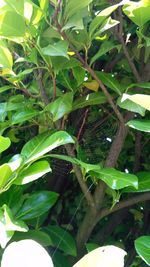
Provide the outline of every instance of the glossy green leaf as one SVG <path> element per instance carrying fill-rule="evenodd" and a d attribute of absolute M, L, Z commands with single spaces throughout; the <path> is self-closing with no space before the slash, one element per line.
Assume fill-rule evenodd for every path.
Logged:
<path fill-rule="evenodd" d="M 10 51 L 5 44 L 4 41 L 0 40 L 0 49 L 1 47 L 0 54 L 0 67 L 8 69 L 10 69 L 11 71 L 13 63 L 13 59 Z"/>
<path fill-rule="evenodd" d="M 141 115 L 142 116 L 146 115 L 145 114 L 145 110 L 146 112 L 145 108 L 144 108 L 141 106 L 135 103 L 128 99 L 127 99 L 124 101 L 122 101 L 122 97 L 119 97 L 117 101 L 117 103 L 119 106 L 121 108 L 137 113 Z"/>
<path fill-rule="evenodd" d="M 150 97 L 149 95 L 139 94 L 130 95 L 128 94 L 123 94 L 122 100 L 121 100 L 122 102 L 126 100 L 127 99 L 128 99 L 144 108 L 150 111 Z"/>
<path fill-rule="evenodd" d="M 29 120 L 38 115 L 38 112 L 36 110 L 32 109 L 23 109 L 25 110 L 20 110 L 16 112 L 12 115 L 12 124 L 15 124 L 22 123 Z"/>
<path fill-rule="evenodd" d="M 56 247 L 64 252 L 69 255 L 76 256 L 76 246 L 75 241 L 72 237 L 69 232 L 68 232 L 64 229 L 57 226 L 54 226 L 50 225 L 44 229 L 49 234 L 51 239 L 53 243 L 53 246 Z"/>
<path fill-rule="evenodd" d="M 90 25 L 89 30 L 90 36 L 94 35 L 93 34 L 102 23 L 105 22 L 106 18 L 111 15 L 111 13 L 117 9 L 118 5 L 117 4 L 112 6 L 111 6 L 101 11 L 92 21 Z"/>
<path fill-rule="evenodd" d="M 75 30 L 80 30 L 84 29 L 83 21 L 83 17 L 82 12 L 78 12 L 78 13 L 74 15 L 70 18 L 68 19 L 67 23 L 63 26 L 62 30 L 66 30 L 70 29 Z"/>
<path fill-rule="evenodd" d="M 138 178 L 138 188 L 136 189 L 132 187 L 130 187 L 126 188 L 123 192 L 145 192 L 150 191 L 150 172 L 142 171 L 144 172 L 140 172 L 136 173 L 136 175 Z"/>
<path fill-rule="evenodd" d="M 3 189 L 10 179 L 12 174 L 12 172 L 10 166 L 8 164 L 4 164 L 0 166 L 0 191 L 3 190 Z"/>
<path fill-rule="evenodd" d="M 113 168 L 105 168 L 97 172 L 91 172 L 91 176 L 94 176 L 95 178 L 103 180 L 110 188 L 118 190 L 129 186 L 134 186 L 132 187 L 138 188 L 138 179 L 135 175 L 122 172 L 119 171 Z"/>
<path fill-rule="evenodd" d="M 104 84 L 108 87 L 114 91 L 119 95 L 123 94 L 121 93 L 125 91 L 125 86 L 120 84 L 118 80 L 115 78 L 113 74 L 109 73 L 101 72 L 97 72 L 97 75 Z"/>
<path fill-rule="evenodd" d="M 18 175 L 17 179 L 15 179 L 14 184 L 19 185 L 21 185 L 29 183 L 34 181 L 38 179 L 49 172 L 51 172 L 52 171 L 50 167 L 48 162 L 43 160 L 36 162 L 31 165 L 27 168 L 26 168 L 20 173 Z"/>
<path fill-rule="evenodd" d="M 121 49 L 121 45 L 117 44 L 119 45 L 112 43 L 114 42 L 109 41 L 105 41 L 101 46 L 97 53 L 92 57 L 90 63 L 91 65 L 98 59 L 102 56 L 104 55 L 113 49 L 115 49 L 115 48 L 119 50 Z"/>
<path fill-rule="evenodd" d="M 146 22 L 150 21 L 150 16 L 149 18 L 150 10 L 150 2 L 146 0 L 142 0 L 137 2 L 130 1 L 129 0 L 125 6 L 124 4 L 123 11 L 128 17 L 131 20 L 140 27 L 142 27 L 144 26 Z"/>
<path fill-rule="evenodd" d="M 10 12 L 7 12 L 0 14 L 0 36 L 5 37 L 23 37 L 25 33 L 26 28 L 25 27 L 25 22 L 22 16 L 14 12 L 8 11 Z M 19 28 L 18 26 L 19 24 Z"/>
<path fill-rule="evenodd" d="M 140 131 L 146 132 L 150 132 L 150 120 L 131 120 L 127 122 L 127 125 L 132 128 Z"/>
<path fill-rule="evenodd" d="M 14 11 L 19 14 L 23 16 L 24 14 L 24 0 L 19 0 L 21 1 L 15 0 L 5 0 L 5 2 L 6 2 L 8 7 L 10 8 L 11 6 L 12 11 Z"/>
<path fill-rule="evenodd" d="M 68 50 L 68 43 L 65 41 L 59 41 L 59 42 L 52 44 L 51 44 L 46 47 L 42 48 L 43 55 L 51 56 L 52 57 L 56 56 L 60 56 L 64 57 L 69 58 L 67 54 Z"/>
<path fill-rule="evenodd" d="M 67 18 L 71 17 L 75 14 L 76 14 L 82 10 L 84 8 L 90 4 L 93 0 L 81 0 L 83 1 L 78 0 L 74 1 L 75 0 L 68 0 L 65 10 L 65 17 Z"/>
<path fill-rule="evenodd" d="M 74 101 L 73 106 L 73 110 L 74 110 L 86 107 L 87 106 L 95 105 L 99 105 L 107 102 L 107 100 L 104 94 L 100 92 L 95 92 L 97 93 L 91 93 L 84 97 L 80 97 L 79 100 Z"/>
<path fill-rule="evenodd" d="M 141 83 L 134 83 L 130 84 L 127 88 L 128 89 L 135 87 L 145 88 L 146 89 L 150 89 L 150 82 L 145 82 Z"/>
<path fill-rule="evenodd" d="M 101 26 L 100 29 L 96 32 L 96 36 L 97 34 L 101 34 L 113 27 L 117 25 L 118 23 L 119 25 L 119 21 L 115 20 L 110 17 L 108 18 L 107 18 Z"/>
<path fill-rule="evenodd" d="M 58 194 L 54 192 L 46 191 L 40 191 L 29 196 L 25 201 L 19 211 L 17 215 L 17 218 L 19 218 L 23 220 L 28 220 L 39 217 L 43 214 L 47 212 L 56 202 L 58 198 Z"/>
<path fill-rule="evenodd" d="M 19 231 L 24 232 L 28 231 L 28 227 L 27 226 L 23 221 L 17 220 L 14 219 L 12 213 L 10 209 L 7 205 L 3 205 L 3 206 L 0 210 L 0 233 L 1 231 L 0 240 L 0 244 L 2 248 L 5 248 L 6 244 L 7 244 L 14 234 L 15 231 Z"/>
<path fill-rule="evenodd" d="M 45 154 L 59 146 L 64 145 L 70 143 L 74 143 L 74 141 L 70 135 L 67 132 L 63 131 L 59 131 L 52 134 L 49 132 L 41 133 L 43 134 L 39 135 L 32 139 L 27 143 L 26 143 L 21 152 L 21 154 L 23 157 L 26 163 L 30 162 L 39 158 Z"/>
<path fill-rule="evenodd" d="M 14 171 L 18 169 L 21 165 L 23 163 L 23 159 L 21 155 L 19 154 L 14 155 L 9 161 L 8 164 L 12 171 Z"/>
<path fill-rule="evenodd" d="M 26 239 L 31 239 L 36 241 L 42 245 L 43 246 L 50 246 L 52 245 L 52 241 L 49 235 L 46 233 L 40 230 L 30 230 L 27 232 L 22 233 L 20 232 L 16 232 L 13 238 L 13 241 L 18 241 Z"/>
<path fill-rule="evenodd" d="M 150 266 L 150 236 L 142 236 L 138 238 L 135 241 L 135 248 L 139 256 L 145 261 L 148 266 Z"/>
<path fill-rule="evenodd" d="M 6 149 L 10 147 L 11 143 L 10 139 L 7 137 L 0 136 L 0 153 L 1 153 L 6 150 Z"/>
<path fill-rule="evenodd" d="M 81 167 L 81 169 L 85 172 L 83 173 L 88 173 L 90 171 L 99 171 L 101 169 L 101 165 L 96 164 L 92 164 L 86 163 L 82 161 L 77 159 L 77 158 L 70 157 L 65 155 L 51 154 L 47 155 L 50 157 L 59 159 L 67 161 L 73 163 L 71 164 L 75 164 Z"/>
<path fill-rule="evenodd" d="M 47 105 L 44 110 L 47 111 L 48 111 L 52 114 L 53 118 L 53 120 L 54 122 L 61 118 L 66 114 L 67 114 L 72 110 L 73 94 L 71 93 L 67 93 L 63 95 L 57 99 L 53 102 Z"/>

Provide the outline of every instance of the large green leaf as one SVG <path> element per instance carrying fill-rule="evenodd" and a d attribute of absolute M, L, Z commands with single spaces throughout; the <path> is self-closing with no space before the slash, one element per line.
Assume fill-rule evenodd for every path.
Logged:
<path fill-rule="evenodd" d="M 92 64 L 98 59 L 102 56 L 106 54 L 108 52 L 115 48 L 119 50 L 120 50 L 121 46 L 121 45 L 118 44 L 118 45 L 113 42 L 109 41 L 104 41 L 104 42 L 101 46 L 97 53 L 91 58 L 90 64 Z"/>
<path fill-rule="evenodd" d="M 66 256 L 63 252 L 55 251 L 54 255 L 53 256 L 53 260 L 54 266 L 61 267 L 72 267 L 72 266 L 69 262 Z"/>
<path fill-rule="evenodd" d="M 19 14 L 23 16 L 24 14 L 24 0 L 19 0 L 21 1 L 15 0 L 5 0 L 5 2 L 6 2 L 8 7 L 11 8 L 12 11 L 14 11 Z"/>
<path fill-rule="evenodd" d="M 47 111 L 49 111 L 53 116 L 53 121 L 56 121 L 61 118 L 66 114 L 70 112 L 72 109 L 73 94 L 71 93 L 67 93 L 63 95 L 53 102 L 47 105 L 44 110 Z"/>
<path fill-rule="evenodd" d="M 110 188 L 118 190 L 129 186 L 134 186 L 132 187 L 138 188 L 138 179 L 135 175 L 122 172 L 119 171 L 113 168 L 105 168 L 103 169 L 102 169 L 98 172 L 91 172 L 91 176 L 94 176 L 95 178 L 103 180 Z"/>
<path fill-rule="evenodd" d="M 143 171 L 143 172 L 136 173 L 136 175 L 138 178 L 138 189 L 132 188 L 134 187 L 129 187 L 124 190 L 124 192 L 143 192 L 150 191 L 150 172 Z"/>
<path fill-rule="evenodd" d="M 22 16 L 14 12 L 8 11 L 10 12 L 7 12 L 0 14 L 0 36 L 5 37 L 23 37 L 25 33 L 26 28 L 25 27 L 25 22 Z"/>
<path fill-rule="evenodd" d="M 107 100 L 104 94 L 100 92 L 95 92 L 97 93 L 91 93 L 84 97 L 80 97 L 78 100 L 74 101 L 73 106 L 73 110 L 74 110 L 86 107 L 86 106 L 95 105 L 99 105 L 107 102 Z"/>
<path fill-rule="evenodd" d="M 13 238 L 13 241 L 18 241 L 26 239 L 31 239 L 36 241 L 42 245 L 43 246 L 50 246 L 52 245 L 52 241 L 49 235 L 46 233 L 42 231 L 38 230 L 30 230 L 27 232 L 16 232 Z"/>
<path fill-rule="evenodd" d="M 138 238 L 135 241 L 135 248 L 140 257 L 145 261 L 148 266 L 150 266 L 150 236 L 142 236 Z"/>
<path fill-rule="evenodd" d="M 76 256 L 76 248 L 75 241 L 70 234 L 66 230 L 61 228 L 57 226 L 54 226 L 50 225 L 44 229 L 49 234 L 53 244 L 53 246 L 61 250 L 67 254 L 69 255 Z"/>
<path fill-rule="evenodd" d="M 0 40 L 0 49 L 1 47 L 0 54 L 0 67 L 8 69 L 10 69 L 11 71 L 13 63 L 13 59 L 11 53 L 5 44 L 4 41 Z"/>
<path fill-rule="evenodd" d="M 25 169 L 20 173 L 18 175 L 17 179 L 15 179 L 14 184 L 20 185 L 29 183 L 30 182 L 34 181 L 51 171 L 51 169 L 48 162 L 43 160 L 36 162 L 31 165 L 27 168 Z"/>
<path fill-rule="evenodd" d="M 11 144 L 11 142 L 9 138 L 7 137 L 0 136 L 0 153 L 1 153 L 7 149 L 7 147 L 8 149 Z"/>
<path fill-rule="evenodd" d="M 121 95 L 125 90 L 126 89 L 125 86 L 120 84 L 118 80 L 114 77 L 114 75 L 110 73 L 100 72 L 96 72 L 98 77 L 99 77 L 102 82 L 108 87 L 117 93 L 117 94 Z"/>
<path fill-rule="evenodd" d="M 137 130 L 146 132 L 150 132 L 150 120 L 131 120 L 127 122 L 127 124 L 128 126 Z"/>
<path fill-rule="evenodd" d="M 36 110 L 32 109 L 23 109 L 25 110 L 20 110 L 16 112 L 12 115 L 12 124 L 16 124 L 25 122 L 25 121 L 29 120 L 38 115 L 38 112 Z"/>
<path fill-rule="evenodd" d="M 25 202 L 24 202 L 17 215 L 17 218 L 24 219 L 22 220 L 27 220 L 39 217 L 43 214 L 47 212 L 55 203 L 57 201 L 58 195 L 57 193 L 48 191 L 39 191 L 41 192 L 34 193 L 34 194 L 29 196 Z"/>
<path fill-rule="evenodd" d="M 150 89 L 150 82 L 143 82 L 139 83 L 134 83 L 130 84 L 127 88 L 128 89 L 135 87 L 145 88 L 146 89 Z"/>
<path fill-rule="evenodd" d="M 89 28 L 89 33 L 91 37 L 93 34 L 101 24 L 105 22 L 107 17 L 111 15 L 111 13 L 117 9 L 118 5 L 117 4 L 112 6 L 111 6 L 101 11 L 92 21 Z"/>
<path fill-rule="evenodd" d="M 60 41 L 58 42 L 57 42 L 53 44 L 51 44 L 46 47 L 42 48 L 42 51 L 44 55 L 55 57 L 56 56 L 60 56 L 64 57 L 69 58 L 67 54 L 68 50 L 68 43 L 65 41 Z"/>
<path fill-rule="evenodd" d="M 28 231 L 28 227 L 27 226 L 24 222 L 19 220 L 15 220 L 13 217 L 12 211 L 10 209 L 7 205 L 3 205 L 3 206 L 0 210 L 0 233 L 1 231 L 0 238 L 0 244 L 2 248 L 5 248 L 6 245 L 12 237 L 13 236 L 15 231 L 19 231 L 24 232 Z"/>
<path fill-rule="evenodd" d="M 49 132 L 41 133 L 43 134 L 39 135 L 32 139 L 27 143 L 26 143 L 21 152 L 21 154 L 23 157 L 26 163 L 30 162 L 39 158 L 45 154 L 59 146 L 64 145 L 70 143 L 74 143 L 74 141 L 70 135 L 67 132 L 63 131 L 59 131 L 52 134 Z"/>
<path fill-rule="evenodd" d="M 129 18 L 130 19 L 136 24 L 140 27 L 143 27 L 146 22 L 150 21 L 150 15 L 149 17 L 150 11 L 150 1 L 144 0 L 142 0 L 137 2 L 130 1 L 129 0 L 125 6 L 124 4 L 123 11 Z"/>
<path fill-rule="evenodd" d="M 71 17 L 75 14 L 76 14 L 82 10 L 84 8 L 90 4 L 93 0 L 81 0 L 83 1 L 78 0 L 74 1 L 75 0 L 68 0 L 67 5 L 66 3 L 65 13 L 65 17 L 67 18 Z"/>
<path fill-rule="evenodd" d="M 126 94 L 123 94 L 122 100 L 121 100 L 122 102 L 126 100 L 127 99 L 128 99 L 144 108 L 150 111 L 150 97 L 149 95 L 139 94 L 130 95 Z"/>
<path fill-rule="evenodd" d="M 144 108 L 141 106 L 128 99 L 127 99 L 123 101 L 122 102 L 122 97 L 119 97 L 117 101 L 117 103 L 119 106 L 120 107 L 127 110 L 140 114 L 142 116 L 146 115 L 145 114 L 145 110 L 146 112 L 145 108 Z"/>
<path fill-rule="evenodd" d="M 4 164 L 0 166 L 0 191 L 4 189 L 5 186 L 9 181 L 12 174 L 12 172 L 10 166 L 8 164 Z"/>

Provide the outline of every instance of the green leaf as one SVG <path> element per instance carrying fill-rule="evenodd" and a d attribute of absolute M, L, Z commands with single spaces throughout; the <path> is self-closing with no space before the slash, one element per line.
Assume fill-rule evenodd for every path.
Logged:
<path fill-rule="evenodd" d="M 0 49 L 1 47 L 0 56 L 0 67 L 8 69 L 10 69 L 11 71 L 13 63 L 13 59 L 10 51 L 5 44 L 4 41 L 0 40 Z M 1 92 L 1 88 L 0 90 Z"/>
<path fill-rule="evenodd" d="M 24 14 L 24 1 L 23 0 L 17 1 L 19 0 L 4 0 L 7 4 L 7 8 L 8 6 L 11 7 L 12 11 L 16 11 L 14 12 L 18 13 L 23 16 Z"/>
<path fill-rule="evenodd" d="M 142 28 L 146 22 L 150 21 L 150 15 L 149 17 L 150 11 L 150 2 L 146 0 L 142 0 L 137 2 L 130 1 L 129 0 L 125 6 L 124 4 L 123 11 L 128 17 L 131 20 L 140 27 Z"/>
<path fill-rule="evenodd" d="M 117 101 L 117 103 L 119 106 L 120 107 L 127 110 L 140 114 L 141 116 L 145 116 L 145 108 L 144 108 L 128 99 L 127 99 L 124 101 L 122 101 L 122 97 L 119 97 Z"/>
<path fill-rule="evenodd" d="M 7 137 L 0 136 L 0 153 L 1 153 L 6 150 L 6 149 L 10 147 L 11 143 L 10 139 Z"/>
<path fill-rule="evenodd" d="M 124 190 L 123 192 L 145 192 L 150 191 L 150 172 L 142 171 L 144 172 L 140 172 L 136 173 L 136 175 L 138 178 L 138 189 L 132 188 L 134 187 L 129 187 Z"/>
<path fill-rule="evenodd" d="M 145 261 L 148 266 L 150 266 L 150 236 L 142 236 L 138 238 L 135 241 L 135 248 L 139 256 Z"/>
<path fill-rule="evenodd" d="M 0 240 L 0 244 L 2 248 L 5 248 L 6 244 L 7 244 L 14 234 L 15 231 L 20 231 L 24 232 L 28 231 L 28 227 L 27 226 L 23 221 L 17 220 L 14 219 L 12 213 L 10 209 L 7 205 L 3 205 L 3 206 L 0 210 L 0 233 L 1 231 Z"/>
<path fill-rule="evenodd" d="M 99 171 L 101 168 L 101 166 L 97 164 L 92 164 L 86 163 L 82 161 L 77 159 L 77 158 L 70 157 L 65 155 L 51 154 L 47 155 L 50 157 L 59 159 L 67 161 L 73 163 L 71 164 L 75 164 L 81 167 L 84 172 L 84 173 L 88 173 L 90 171 Z"/>
<path fill-rule="evenodd" d="M 131 120 L 127 122 L 127 124 L 128 126 L 137 130 L 146 132 L 150 132 L 150 120 Z"/>
<path fill-rule="evenodd" d="M 21 165 L 23 163 L 23 159 L 21 155 L 19 154 L 14 155 L 9 161 L 8 164 L 12 171 L 14 171 L 18 169 Z"/>
<path fill-rule="evenodd" d="M 45 213 L 54 205 L 58 198 L 58 194 L 54 192 L 46 191 L 40 191 L 29 196 L 20 209 L 17 215 L 17 218 L 20 218 L 24 220 L 28 220 L 39 217 L 43 214 Z"/>
<path fill-rule="evenodd" d="M 68 19 L 67 23 L 63 26 L 62 31 L 67 30 L 71 28 L 73 30 L 80 30 L 84 29 L 83 21 L 83 17 L 82 12 L 78 12 L 78 13 L 72 16 L 72 17 Z"/>
<path fill-rule="evenodd" d="M 92 21 L 90 25 L 89 30 L 90 36 L 94 35 L 93 34 L 102 23 L 105 22 L 107 17 L 111 15 L 111 13 L 117 9 L 118 5 L 117 4 L 112 6 L 111 6 L 101 11 Z"/>
<path fill-rule="evenodd" d="M 91 65 L 98 59 L 102 56 L 105 55 L 105 54 L 113 49 L 115 49 L 115 48 L 119 50 L 121 49 L 121 45 L 114 44 L 113 42 L 109 41 L 104 41 L 99 50 L 91 59 L 90 64 Z"/>
<path fill-rule="evenodd" d="M 75 67 L 72 69 L 73 73 L 74 76 L 77 81 L 77 86 L 79 86 L 84 82 L 85 74 L 85 69 L 79 66 Z"/>
<path fill-rule="evenodd" d="M 132 187 L 138 188 L 138 179 L 135 175 L 122 172 L 119 171 L 113 168 L 106 168 L 102 169 L 98 172 L 91 172 L 91 176 L 93 176 L 104 181 L 110 188 L 118 190 L 129 186 L 134 186 Z"/>
<path fill-rule="evenodd" d="M 25 33 L 25 22 L 22 16 L 18 14 L 15 12 L 8 11 L 0 14 L 0 36 L 5 37 L 23 37 Z M 19 24 L 19 28 L 18 26 Z"/>
<path fill-rule="evenodd" d="M 16 232 L 13 238 L 13 241 L 18 241 L 26 239 L 30 239 L 34 240 L 39 243 L 43 246 L 50 246 L 52 245 L 52 241 L 49 235 L 42 231 L 38 230 L 29 230 L 29 231 L 24 233 L 18 232 Z"/>
<path fill-rule="evenodd" d="M 53 256 L 53 260 L 54 266 L 61 267 L 71 267 L 72 266 L 68 261 L 66 256 L 62 253 L 58 251 L 56 251 Z"/>
<path fill-rule="evenodd" d="M 99 247 L 99 245 L 94 243 L 86 243 L 86 248 L 88 253 L 92 251 L 93 250 L 94 250 Z"/>
<path fill-rule="evenodd" d="M 61 250 L 67 254 L 72 256 L 76 256 L 77 253 L 76 248 L 75 242 L 73 238 L 72 237 L 69 232 L 68 232 L 64 229 L 57 226 L 54 226 L 50 225 L 46 227 L 45 230 L 50 236 L 54 247 L 55 247 Z"/>
<path fill-rule="evenodd" d="M 73 110 L 74 110 L 86 107 L 86 106 L 95 105 L 99 105 L 107 102 L 107 100 L 104 94 L 100 92 L 95 92 L 97 93 L 91 93 L 84 97 L 80 97 L 78 100 L 74 101 L 73 106 Z"/>
<path fill-rule="evenodd" d="M 61 118 L 66 114 L 67 114 L 72 110 L 73 94 L 71 93 L 67 93 L 63 95 L 57 99 L 53 102 L 49 104 L 45 107 L 44 111 L 49 111 L 53 116 L 53 120 L 54 122 Z"/>
<path fill-rule="evenodd" d="M 119 21 L 115 20 L 110 17 L 108 18 L 107 18 L 101 26 L 99 30 L 97 31 L 95 35 L 101 34 L 111 28 L 117 25 L 118 23 L 119 25 Z"/>
<path fill-rule="evenodd" d="M 145 88 L 146 89 L 150 89 L 150 82 L 144 82 L 140 83 L 134 83 L 130 84 L 127 88 L 128 89 L 135 87 Z"/>
<path fill-rule="evenodd" d="M 126 89 L 124 85 L 121 85 L 119 81 L 115 78 L 113 74 L 109 73 L 101 72 L 96 72 L 98 77 L 99 77 L 102 82 L 108 87 L 117 93 L 117 94 L 121 95 L 124 90 L 125 92 L 125 88 Z"/>
<path fill-rule="evenodd" d="M 3 189 L 10 179 L 10 178 L 12 174 L 12 172 L 10 166 L 8 164 L 4 164 L 0 166 L 0 191 L 3 190 Z"/>
<path fill-rule="evenodd" d="M 69 58 L 67 54 L 68 50 L 68 43 L 65 41 L 59 41 L 59 42 L 52 44 L 51 44 L 46 47 L 42 48 L 43 55 L 51 56 L 53 57 L 57 56 L 61 56 L 64 57 Z"/>
<path fill-rule="evenodd" d="M 150 97 L 149 95 L 139 94 L 130 95 L 126 94 L 123 94 L 121 102 L 122 100 L 122 102 L 125 101 L 127 99 L 128 99 L 144 108 L 150 111 Z"/>
<path fill-rule="evenodd" d="M 38 179 L 49 172 L 51 172 L 52 171 L 50 167 L 48 162 L 43 160 L 36 162 L 31 165 L 27 168 L 25 169 L 20 173 L 18 175 L 17 179 L 14 180 L 14 184 L 19 185 L 27 184 L 28 183 L 34 181 Z"/>
<path fill-rule="evenodd" d="M 45 154 L 59 146 L 64 145 L 70 143 L 74 143 L 74 141 L 70 135 L 67 132 L 63 131 L 59 131 L 52 134 L 50 134 L 50 132 L 41 133 L 43 134 L 37 136 L 32 139 L 27 143 L 26 143 L 21 152 L 21 154 L 23 157 L 26 163 L 30 162 L 39 158 Z"/>
<path fill-rule="evenodd" d="M 38 112 L 36 110 L 32 109 L 23 109 L 25 110 L 20 110 L 16 112 L 12 115 L 12 124 L 16 124 L 25 122 L 25 121 L 29 120 L 38 115 Z"/>
<path fill-rule="evenodd" d="M 65 14 L 64 16 L 67 18 L 68 18 L 72 17 L 75 13 L 76 14 L 82 10 L 84 8 L 90 4 L 93 0 L 81 0 L 83 1 L 78 0 L 74 1 L 75 0 L 68 0 L 67 5 L 66 3 Z"/>

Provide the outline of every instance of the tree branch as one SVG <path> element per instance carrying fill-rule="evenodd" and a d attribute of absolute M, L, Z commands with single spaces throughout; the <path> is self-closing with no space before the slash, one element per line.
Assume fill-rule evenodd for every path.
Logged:
<path fill-rule="evenodd" d="M 123 36 L 123 26 L 122 11 L 120 6 L 118 9 L 118 17 L 120 18 L 118 18 L 120 22 L 119 26 L 119 30 L 120 31 L 116 32 L 116 35 L 118 39 L 122 45 L 123 50 L 124 54 L 127 59 L 131 69 L 133 73 L 135 78 L 136 78 L 137 82 L 140 82 L 141 80 L 140 76 L 131 57 L 129 54 L 128 49 L 125 43 Z"/>
<path fill-rule="evenodd" d="M 110 214 L 114 212 L 122 209 L 125 208 L 132 206 L 140 202 L 141 202 L 145 201 L 150 200 L 150 192 L 146 192 L 146 193 L 139 194 L 126 200 L 123 200 L 121 201 L 112 208 L 111 210 L 107 208 L 101 210 L 99 213 L 97 220 L 98 221 L 104 217 L 109 215 Z"/>
<path fill-rule="evenodd" d="M 48 96 L 46 94 L 42 79 L 42 71 L 43 70 L 39 69 L 34 71 L 35 75 L 35 77 L 37 81 L 39 88 L 41 96 L 43 100 L 46 105 L 49 103 Z"/>

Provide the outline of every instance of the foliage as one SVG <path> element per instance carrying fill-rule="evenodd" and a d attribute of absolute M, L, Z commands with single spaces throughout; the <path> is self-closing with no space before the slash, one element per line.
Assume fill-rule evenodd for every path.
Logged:
<path fill-rule="evenodd" d="M 53 258 L 56 267 L 71 266 L 71 262 L 76 262 L 76 257 L 82 256 L 86 247 L 91 243 L 93 248 L 103 245 L 115 245 L 125 249 L 128 253 L 125 266 L 140 266 L 149 265 L 149 227 L 148 222 L 150 214 L 148 203 L 150 196 L 149 138 L 150 126 L 149 114 L 150 108 L 150 37 L 149 33 L 150 13 L 150 2 L 146 0 L 136 1 L 119 1 L 75 0 L 60 1 L 36 0 L 1 0 L 0 7 L 0 151 L 0 235 L 1 255 L 8 242 L 31 238 L 46 246 Z M 135 257 L 135 250 L 140 255 Z"/>

